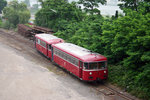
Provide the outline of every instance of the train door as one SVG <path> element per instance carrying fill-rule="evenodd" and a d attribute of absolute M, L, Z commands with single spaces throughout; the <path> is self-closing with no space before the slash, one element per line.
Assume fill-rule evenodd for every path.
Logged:
<path fill-rule="evenodd" d="M 82 75 L 83 63 L 82 61 L 79 61 L 79 78 L 81 78 L 82 80 Z"/>
<path fill-rule="evenodd" d="M 36 45 L 37 39 L 36 37 L 34 41 L 35 45 L 34 43 L 36 49 Z"/>
<path fill-rule="evenodd" d="M 46 50 L 47 48 L 46 53 L 47 58 L 48 57 L 48 53 L 49 47 L 47 43 L 46 44 Z"/>
<path fill-rule="evenodd" d="M 48 44 L 48 56 L 51 60 L 52 59 L 52 55 L 51 48 L 51 44 Z"/>
<path fill-rule="evenodd" d="M 53 63 L 53 47 L 51 45 L 51 59 Z"/>
<path fill-rule="evenodd" d="M 37 39 L 37 44 L 39 45 L 36 45 L 36 48 L 40 51 L 41 51 L 41 47 L 40 44 L 41 40 L 39 39 Z"/>

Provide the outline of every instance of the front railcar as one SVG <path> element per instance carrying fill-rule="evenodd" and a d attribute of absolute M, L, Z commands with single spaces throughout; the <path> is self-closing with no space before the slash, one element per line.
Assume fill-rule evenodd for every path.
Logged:
<path fill-rule="evenodd" d="M 107 61 L 101 61 L 97 62 L 84 62 L 83 66 L 82 75 L 82 80 L 89 81 L 95 81 L 106 80 L 108 76 Z"/>
<path fill-rule="evenodd" d="M 62 66 L 75 75 L 82 80 L 87 81 L 91 81 L 102 80 L 107 79 L 108 75 L 107 64 L 107 58 L 100 54 L 92 52 L 89 50 L 79 46 L 75 45 L 71 43 L 60 43 L 58 44 L 52 45 L 54 49 L 54 53 L 55 52 L 60 56 L 60 58 L 65 60 L 63 61 L 59 61 L 61 60 L 56 59 L 56 57 L 54 57 L 54 63 L 55 61 L 58 65 Z M 58 52 L 56 52 L 57 51 L 55 48 L 59 49 Z M 70 65 L 71 64 L 73 65 Z"/>

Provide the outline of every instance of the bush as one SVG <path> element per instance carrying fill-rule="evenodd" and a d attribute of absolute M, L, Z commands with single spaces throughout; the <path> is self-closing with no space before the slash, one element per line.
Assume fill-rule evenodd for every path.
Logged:
<path fill-rule="evenodd" d="M 117 66 L 113 66 L 113 68 L 110 68 L 110 79 L 113 83 L 117 83 L 120 86 L 124 87 L 129 92 L 130 92 L 140 98 L 144 98 L 142 99 L 147 100 L 150 98 L 150 74 L 149 76 L 150 70 L 150 27 L 149 29 L 150 23 L 149 24 L 150 18 L 150 13 L 146 11 L 148 10 L 143 8 L 146 6 L 147 9 L 148 4 L 141 4 L 144 6 L 139 6 L 138 11 L 126 10 L 126 16 L 116 19 L 112 21 L 108 21 L 104 22 L 103 29 L 102 38 L 101 36 L 102 44 L 105 45 L 103 53 L 109 57 L 108 59 L 115 64 L 119 64 L 123 67 Z M 117 74 L 119 73 L 120 75 Z"/>
<path fill-rule="evenodd" d="M 18 24 L 23 24 L 27 23 L 30 17 L 30 13 L 28 9 L 27 8 L 27 7 L 23 2 L 19 3 L 20 2 L 13 0 L 15 1 L 11 1 L 8 5 L 8 6 L 3 9 L 3 11 L 4 19 L 8 19 L 7 20 L 4 24 L 4 28 L 8 28 L 6 29 L 12 28 L 16 28 Z"/>
<path fill-rule="evenodd" d="M 150 81 L 150 68 L 146 68 L 146 66 L 144 71 L 140 73 L 138 72 L 134 72 L 131 70 L 129 70 L 122 66 L 118 65 L 109 65 L 109 78 L 108 78 L 111 83 L 116 84 L 120 86 L 126 90 L 127 91 L 134 95 L 135 95 L 140 98 L 144 98 L 144 100 L 149 100 L 150 96 L 150 83 L 149 85 Z M 148 66 L 150 66 L 149 64 Z"/>
<path fill-rule="evenodd" d="M 3 21 L 2 28 L 7 29 L 12 29 L 16 27 L 8 21 L 5 21 L 4 23 Z"/>
<path fill-rule="evenodd" d="M 2 26 L 2 20 L 0 18 L 0 29 Z"/>

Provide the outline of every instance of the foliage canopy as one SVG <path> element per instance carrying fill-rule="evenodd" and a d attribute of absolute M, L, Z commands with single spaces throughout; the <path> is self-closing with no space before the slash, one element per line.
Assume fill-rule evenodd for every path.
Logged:
<path fill-rule="evenodd" d="M 0 0 L 0 14 L 1 12 L 6 5 L 7 5 L 7 1 L 5 0 Z"/>
<path fill-rule="evenodd" d="M 43 2 L 42 7 L 43 5 L 42 9 L 39 10 L 36 14 L 36 18 L 35 23 L 40 26 L 43 26 L 51 28 L 55 30 L 55 31 L 59 30 L 63 30 L 63 29 L 67 23 L 71 22 L 72 21 L 81 21 L 82 19 L 83 14 L 82 14 L 80 9 L 77 6 L 75 2 L 71 3 L 71 4 L 67 2 L 65 1 L 67 0 L 47 0 Z"/>
<path fill-rule="evenodd" d="M 28 9 L 27 8 L 26 4 L 22 2 L 20 3 L 17 2 L 19 1 L 13 1 L 9 3 L 8 6 L 3 9 L 4 17 L 8 23 L 10 23 L 12 27 L 16 27 L 18 23 L 19 24 L 23 24 L 27 23 L 30 17 L 30 13 Z"/>
<path fill-rule="evenodd" d="M 93 15 L 93 13 L 100 13 L 100 11 L 96 8 L 99 7 L 99 3 L 104 4 L 106 3 L 106 0 L 79 0 L 79 2 L 78 3 L 83 5 L 84 6 L 84 10 L 89 13 Z"/>
<path fill-rule="evenodd" d="M 104 46 L 104 54 L 108 56 L 111 61 L 115 64 L 119 62 L 123 67 L 121 70 L 127 71 L 123 74 L 121 81 L 125 81 L 127 83 L 122 83 L 121 85 L 125 87 L 128 87 L 127 90 L 134 94 L 135 94 L 139 97 L 141 97 L 146 99 L 150 98 L 150 83 L 150 75 L 149 77 L 150 71 L 150 22 L 150 13 L 148 10 L 147 12 L 147 7 L 150 7 L 150 3 L 141 2 L 137 8 L 137 11 L 133 10 L 125 10 L 126 14 L 126 16 L 116 19 L 118 20 L 113 20 L 113 22 L 105 22 L 103 26 L 103 31 L 101 39 Z M 135 90 L 137 91 L 135 93 L 134 89 Z"/>
<path fill-rule="evenodd" d="M 142 2 L 149 2 L 149 0 L 118 0 L 124 2 L 120 4 L 119 5 L 121 9 L 126 8 L 133 9 L 131 10 L 136 10 L 137 12 L 138 5 Z"/>

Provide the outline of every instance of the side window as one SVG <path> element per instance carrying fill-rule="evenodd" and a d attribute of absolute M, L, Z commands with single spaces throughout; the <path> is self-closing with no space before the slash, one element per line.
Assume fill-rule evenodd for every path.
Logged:
<path fill-rule="evenodd" d="M 72 56 L 70 56 L 70 62 L 73 63 Z"/>
<path fill-rule="evenodd" d="M 43 42 L 43 45 L 46 49 L 46 44 L 47 43 Z"/>
<path fill-rule="evenodd" d="M 58 55 L 58 51 L 55 47 L 54 50 L 54 54 Z"/>
<path fill-rule="evenodd" d="M 66 60 L 69 61 L 69 56 L 70 55 L 66 54 Z"/>
<path fill-rule="evenodd" d="M 76 59 L 76 65 L 78 66 L 79 61 L 80 60 Z"/>
<path fill-rule="evenodd" d="M 46 43 L 44 41 L 40 41 L 40 44 L 44 47 L 46 48 Z"/>
<path fill-rule="evenodd" d="M 40 43 L 43 47 L 43 41 L 40 41 Z"/>
<path fill-rule="evenodd" d="M 59 49 L 59 56 L 62 57 L 62 53 Z"/>
<path fill-rule="evenodd" d="M 71 60 L 70 55 L 68 55 L 67 59 L 70 63 Z"/>
<path fill-rule="evenodd" d="M 58 54 L 59 58 L 61 54 L 58 48 Z"/>
<path fill-rule="evenodd" d="M 64 55 L 64 54 L 61 50 L 61 56 L 63 59 Z"/>
<path fill-rule="evenodd" d="M 56 48 L 55 47 L 54 52 L 57 56 L 58 54 L 58 52 Z"/>
<path fill-rule="evenodd" d="M 68 54 L 64 53 L 64 59 L 67 60 L 67 55 Z"/>
<path fill-rule="evenodd" d="M 72 62 L 73 60 L 73 64 L 75 64 L 75 60 L 73 56 Z"/>
<path fill-rule="evenodd" d="M 79 60 L 76 58 L 60 50 L 56 48 L 54 48 L 54 54 L 55 54 L 65 60 L 66 60 L 71 63 L 77 66 L 78 66 Z M 51 46 L 49 44 L 49 50 Z"/>
<path fill-rule="evenodd" d="M 38 43 L 39 45 L 40 43 L 40 39 L 37 39 Z"/>

